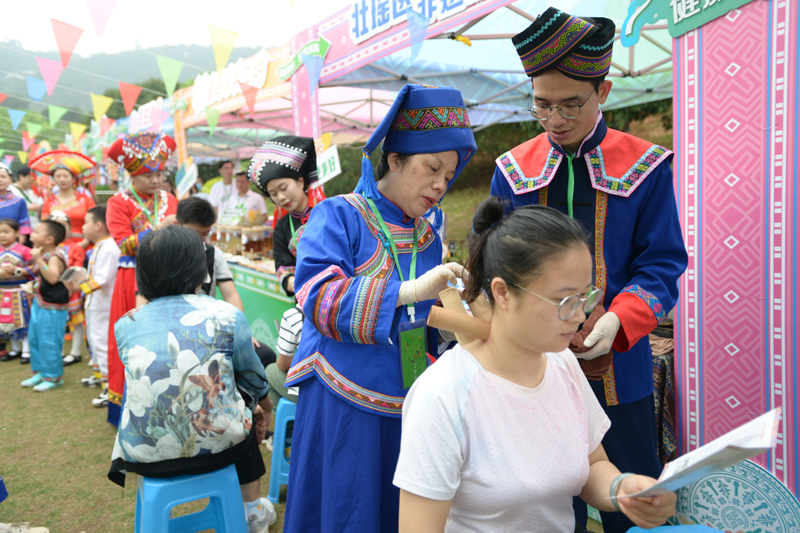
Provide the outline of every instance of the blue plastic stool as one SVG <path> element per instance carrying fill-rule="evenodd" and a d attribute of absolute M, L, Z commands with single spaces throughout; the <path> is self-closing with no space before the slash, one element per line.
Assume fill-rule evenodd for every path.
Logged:
<path fill-rule="evenodd" d="M 275 428 L 273 438 L 273 447 L 268 498 L 272 503 L 279 503 L 280 497 L 280 489 L 281 485 L 288 485 L 289 473 L 289 463 L 286 458 L 284 449 L 286 437 L 286 430 L 288 422 L 295 420 L 296 404 L 282 397 L 278 404 L 276 413 Z"/>
<path fill-rule="evenodd" d="M 207 474 L 192 476 L 182 476 L 171 478 L 150 478 L 139 476 L 135 517 L 135 533 L 192 533 L 212 528 L 219 533 L 247 533 L 247 528 L 242 497 L 235 466 L 230 466 Z M 170 512 L 175 506 L 204 498 L 210 498 L 208 506 L 202 511 L 179 517 L 170 519 Z"/>

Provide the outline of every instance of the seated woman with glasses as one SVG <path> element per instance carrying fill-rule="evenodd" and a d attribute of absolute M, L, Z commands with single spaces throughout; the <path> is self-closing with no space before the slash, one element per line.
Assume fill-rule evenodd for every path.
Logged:
<path fill-rule="evenodd" d="M 403 410 L 402 447 L 393 483 L 401 489 L 399 532 L 468 531 L 531 531 L 571 533 L 577 529 L 572 504 L 575 495 L 604 512 L 621 511 L 641 527 L 656 527 L 674 514 L 676 496 L 673 492 L 649 499 L 627 497 L 655 484 L 654 478 L 621 473 L 609 460 L 600 441 L 611 425 L 568 346 L 578 328 L 601 299 L 600 291 L 592 285 L 592 257 L 581 224 L 551 208 L 535 205 L 516 210 L 503 219 L 504 202 L 492 196 L 480 204 L 474 218 L 466 296 L 470 302 L 485 293 L 493 307 L 490 337 L 447 352 L 418 379 L 408 394 Z"/>

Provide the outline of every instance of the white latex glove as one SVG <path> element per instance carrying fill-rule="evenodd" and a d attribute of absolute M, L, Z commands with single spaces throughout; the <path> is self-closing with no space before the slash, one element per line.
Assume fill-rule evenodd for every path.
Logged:
<path fill-rule="evenodd" d="M 469 274 L 460 264 L 451 262 L 444 265 L 439 265 L 427 272 L 417 279 L 403 282 L 400 287 L 398 301 L 398 306 L 429 300 L 437 300 L 440 292 L 446 288 L 448 282 L 456 284 L 457 278 L 461 278 L 465 281 L 469 279 Z"/>
<path fill-rule="evenodd" d="M 606 312 L 595 324 L 594 328 L 584 341 L 584 346 L 593 348 L 587 352 L 580 354 L 575 354 L 577 358 L 588 360 L 596 358 L 610 351 L 615 338 L 621 325 L 618 316 L 612 312 Z"/>

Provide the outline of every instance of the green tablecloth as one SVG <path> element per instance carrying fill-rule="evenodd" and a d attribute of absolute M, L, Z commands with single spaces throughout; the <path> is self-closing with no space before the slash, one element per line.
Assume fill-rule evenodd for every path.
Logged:
<path fill-rule="evenodd" d="M 294 306 L 296 300 L 285 295 L 281 290 L 276 275 L 265 273 L 233 263 L 228 263 L 234 278 L 234 283 L 242 300 L 245 312 L 252 334 L 258 341 L 276 349 L 278 340 L 281 317 L 285 311 Z"/>

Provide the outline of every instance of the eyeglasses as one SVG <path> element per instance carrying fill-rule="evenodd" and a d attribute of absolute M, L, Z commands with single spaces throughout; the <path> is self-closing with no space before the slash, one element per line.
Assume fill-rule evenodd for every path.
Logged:
<path fill-rule="evenodd" d="M 590 313 L 596 306 L 600 302 L 600 298 L 602 291 L 592 285 L 592 290 L 583 297 L 579 295 L 574 295 L 566 297 L 558 303 L 556 303 L 549 299 L 539 295 L 515 283 L 514 284 L 516 287 L 537 297 L 555 306 L 559 307 L 558 314 L 559 319 L 563 321 L 569 320 L 581 305 L 584 313 Z"/>
<path fill-rule="evenodd" d="M 545 104 L 533 104 L 529 107 L 527 109 L 533 117 L 542 121 L 547 120 L 552 116 L 553 109 L 558 109 L 559 113 L 566 119 L 575 119 L 580 115 L 582 107 L 583 107 L 594 92 L 593 90 L 581 104 L 569 101 L 560 103 L 558 106 L 549 106 Z"/>

